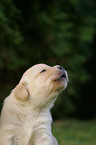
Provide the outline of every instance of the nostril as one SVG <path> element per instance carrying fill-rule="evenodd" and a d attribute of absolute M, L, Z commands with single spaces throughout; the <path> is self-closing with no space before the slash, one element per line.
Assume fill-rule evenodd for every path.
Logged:
<path fill-rule="evenodd" d="M 63 70 L 63 67 L 61 66 L 56 67 L 61 70 Z"/>

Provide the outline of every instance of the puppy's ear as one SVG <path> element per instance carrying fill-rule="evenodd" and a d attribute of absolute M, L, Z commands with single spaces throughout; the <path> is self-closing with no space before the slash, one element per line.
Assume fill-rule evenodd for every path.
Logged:
<path fill-rule="evenodd" d="M 25 82 L 18 84 L 15 89 L 14 92 L 15 97 L 20 100 L 22 101 L 26 101 L 28 98 L 28 92 L 26 88 L 26 82 Z"/>

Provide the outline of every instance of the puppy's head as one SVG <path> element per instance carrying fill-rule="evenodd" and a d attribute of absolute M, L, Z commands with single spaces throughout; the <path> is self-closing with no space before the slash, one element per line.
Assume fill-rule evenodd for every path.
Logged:
<path fill-rule="evenodd" d="M 33 102 L 33 104 L 41 105 L 44 104 L 51 102 L 50 103 L 54 100 L 56 96 L 66 88 L 68 80 L 67 72 L 61 66 L 57 65 L 53 67 L 47 66 L 49 65 L 41 64 L 37 64 L 26 71 L 22 77 L 19 84 L 16 87 L 14 91 L 15 95 L 16 98 L 22 101 L 28 101 Z"/>

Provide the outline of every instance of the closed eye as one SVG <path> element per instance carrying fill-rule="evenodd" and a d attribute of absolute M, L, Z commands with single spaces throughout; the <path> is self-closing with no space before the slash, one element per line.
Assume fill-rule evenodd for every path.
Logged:
<path fill-rule="evenodd" d="M 46 71 L 45 69 L 40 72 L 41 73 L 42 73 Z"/>

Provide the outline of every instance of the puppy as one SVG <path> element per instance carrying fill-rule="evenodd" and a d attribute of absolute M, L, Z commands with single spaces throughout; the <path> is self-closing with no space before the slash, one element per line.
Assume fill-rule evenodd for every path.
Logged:
<path fill-rule="evenodd" d="M 52 107 L 55 101 L 57 96 L 66 88 L 68 80 L 67 72 L 61 66 L 57 65 L 53 67 L 43 64 L 38 64 L 28 69 L 23 75 L 18 85 L 14 88 L 9 96 L 5 99 L 4 104 L 1 115 L 0 124 L 0 145 L 58 145 L 58 144 L 54 136 L 52 135 L 51 130 L 51 125 L 52 119 L 50 114 L 50 110 Z"/>

